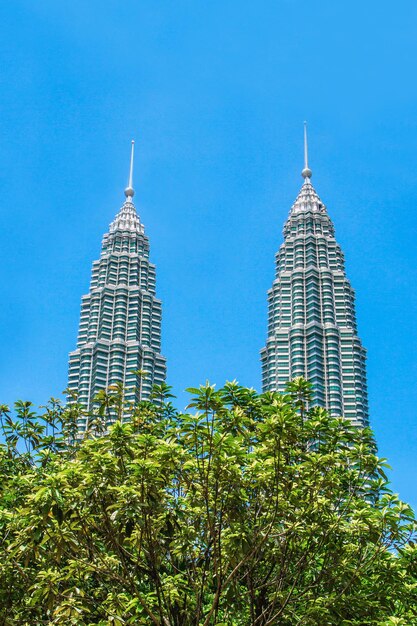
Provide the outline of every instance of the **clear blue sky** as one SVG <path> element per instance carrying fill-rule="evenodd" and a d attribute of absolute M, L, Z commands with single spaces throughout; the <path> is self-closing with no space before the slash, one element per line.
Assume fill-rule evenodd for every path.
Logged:
<path fill-rule="evenodd" d="M 73 0 L 69 2 L 18 0 L 0 3 L 0 210 L 1 216 L 0 401 L 10 403 L 19 397 L 40 404 L 66 387 L 67 353 L 75 347 L 81 295 L 88 290 L 92 260 L 98 258 L 102 236 L 120 205 L 127 180 L 130 138 L 136 138 L 135 201 L 151 241 L 152 260 L 157 264 L 158 295 L 163 299 L 163 352 L 168 357 L 169 381 L 177 392 L 208 379 L 219 384 L 233 377 L 246 385 L 260 387 L 259 351 L 266 335 L 266 294 L 274 275 L 274 254 L 282 240 L 282 226 L 301 184 L 303 119 L 309 120 L 311 165 L 314 185 L 328 207 L 347 260 L 348 275 L 356 291 L 359 332 L 369 354 L 368 366 L 371 418 L 380 449 L 393 466 L 393 487 L 406 500 L 417 506 L 417 362 L 417 254 L 416 250 L 417 202 L 417 2 L 409 0 L 394 4 L 386 0 L 340 2 L 295 0 L 186 0 Z"/>

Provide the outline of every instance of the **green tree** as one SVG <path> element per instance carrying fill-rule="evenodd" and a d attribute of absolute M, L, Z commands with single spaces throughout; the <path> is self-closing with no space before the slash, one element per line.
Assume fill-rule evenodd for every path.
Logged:
<path fill-rule="evenodd" d="M 296 626 L 417 624 L 417 551 L 414 545 L 415 527 L 412 510 L 390 492 L 384 471 L 385 462 L 377 457 L 371 431 L 359 429 L 317 407 L 309 408 L 310 387 L 303 379 L 288 384 L 288 394 L 259 394 L 232 381 L 219 390 L 209 384 L 189 390 L 191 398 L 187 413 L 180 414 L 172 407 L 170 388 L 164 385 L 154 389 L 153 401 L 127 407 L 121 387 L 100 394 L 83 438 L 77 437 L 76 423 L 86 413 L 76 402 L 64 407 L 54 399 L 38 416 L 30 403 L 17 403 L 13 415 L 6 406 L 1 408 L 4 443 L 0 447 L 2 482 L 0 486 L 0 624 L 24 626 L 42 624 L 192 626 Z M 109 410 L 121 417 L 108 430 Z M 121 421 L 128 410 L 130 419 Z"/>

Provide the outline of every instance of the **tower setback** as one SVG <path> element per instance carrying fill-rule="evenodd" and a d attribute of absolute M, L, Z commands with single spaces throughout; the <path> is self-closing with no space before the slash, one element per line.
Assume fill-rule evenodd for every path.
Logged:
<path fill-rule="evenodd" d="M 263 390 L 284 390 L 286 381 L 301 376 L 313 383 L 313 404 L 327 408 L 332 415 L 346 417 L 359 426 L 368 425 L 368 410 L 366 368 L 366 352 L 357 333 L 354 292 L 346 275 L 343 253 L 335 238 L 334 227 L 325 207 L 311 183 L 312 173 L 308 165 L 306 126 L 305 129 L 305 164 L 302 174 L 304 182 L 284 226 L 284 241 L 276 255 L 276 275 L 272 287 L 268 292 L 268 332 L 266 345 L 261 351 Z"/>
<path fill-rule="evenodd" d="M 134 402 L 149 399 L 153 385 L 164 382 L 166 374 L 166 360 L 161 354 L 161 301 L 156 298 L 156 267 L 149 261 L 149 242 L 133 202 L 134 191 L 132 182 L 134 146 L 132 141 L 129 183 L 125 191 L 125 201 L 103 238 L 100 259 L 93 262 L 91 283 L 89 293 L 82 297 L 81 310 L 77 347 L 69 356 L 69 377 L 68 388 L 78 393 L 78 401 L 90 409 L 97 392 L 121 381 L 126 388 L 126 400 Z M 86 425 L 80 424 L 81 430 Z"/>

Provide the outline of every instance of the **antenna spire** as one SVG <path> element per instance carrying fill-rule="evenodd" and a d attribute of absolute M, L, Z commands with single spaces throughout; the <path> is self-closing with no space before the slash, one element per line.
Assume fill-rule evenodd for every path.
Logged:
<path fill-rule="evenodd" d="M 312 175 L 312 172 L 308 165 L 308 148 L 307 127 L 307 123 L 305 120 L 304 125 L 304 168 L 302 171 L 302 177 L 305 179 L 310 179 Z"/>
<path fill-rule="evenodd" d="M 133 175 L 134 153 L 134 144 L 136 143 L 132 139 L 131 146 L 130 168 L 129 175 L 129 179 L 128 186 L 125 190 L 125 194 L 126 198 L 132 200 L 133 197 L 135 192 L 134 193 L 133 184 Z"/>

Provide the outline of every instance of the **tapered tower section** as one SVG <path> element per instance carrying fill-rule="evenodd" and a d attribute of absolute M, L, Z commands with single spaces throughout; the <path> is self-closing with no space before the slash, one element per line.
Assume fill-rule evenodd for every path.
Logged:
<path fill-rule="evenodd" d="M 263 390 L 274 390 L 283 391 L 287 381 L 300 376 L 307 378 L 313 385 L 313 403 L 327 408 L 332 415 L 346 417 L 359 426 L 368 425 L 368 408 L 366 370 L 366 352 L 357 333 L 354 292 L 346 275 L 343 253 L 335 238 L 334 227 L 325 207 L 311 183 L 312 173 L 308 165 L 306 128 L 305 131 L 305 164 L 302 173 L 304 182 L 284 226 L 284 241 L 276 255 L 276 276 L 268 295 L 268 335 L 266 345 L 261 351 Z"/>
<path fill-rule="evenodd" d="M 78 393 L 78 401 L 89 409 L 97 392 L 121 381 L 127 389 L 126 399 L 133 401 L 149 399 L 153 385 L 162 383 L 166 376 L 166 362 L 161 353 L 161 301 L 156 298 L 156 277 L 155 266 L 149 261 L 149 241 L 133 202 L 134 191 L 132 178 L 133 172 L 134 141 L 132 144 L 129 183 L 125 191 L 125 201 L 103 238 L 100 259 L 93 262 L 90 292 L 82 297 L 80 322 L 77 347 L 69 356 L 69 389 Z"/>

